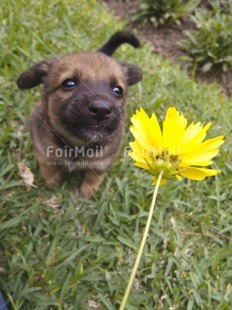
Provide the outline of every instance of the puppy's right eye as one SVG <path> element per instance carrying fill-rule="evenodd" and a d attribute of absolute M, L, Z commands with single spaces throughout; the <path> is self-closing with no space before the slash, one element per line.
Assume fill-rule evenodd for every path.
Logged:
<path fill-rule="evenodd" d="M 77 83 L 76 82 L 75 80 L 71 79 L 67 79 L 63 81 L 62 86 L 63 89 L 71 89 L 75 87 Z"/>

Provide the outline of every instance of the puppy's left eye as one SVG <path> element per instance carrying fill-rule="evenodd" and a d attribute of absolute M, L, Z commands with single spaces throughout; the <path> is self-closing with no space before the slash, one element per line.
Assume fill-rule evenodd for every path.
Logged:
<path fill-rule="evenodd" d="M 118 97 L 121 97 L 123 94 L 123 90 L 121 86 L 116 86 L 112 88 L 113 93 Z"/>
<path fill-rule="evenodd" d="M 76 82 L 75 80 L 71 79 L 67 79 L 63 81 L 62 86 L 63 89 L 71 89 L 75 87 L 77 83 Z"/>

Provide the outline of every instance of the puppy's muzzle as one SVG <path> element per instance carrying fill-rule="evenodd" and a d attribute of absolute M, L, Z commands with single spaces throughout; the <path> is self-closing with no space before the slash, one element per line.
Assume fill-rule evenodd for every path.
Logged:
<path fill-rule="evenodd" d="M 89 112 L 91 117 L 99 122 L 107 119 L 111 116 L 113 105 L 108 102 L 100 100 L 98 100 L 91 102 L 89 105 Z"/>

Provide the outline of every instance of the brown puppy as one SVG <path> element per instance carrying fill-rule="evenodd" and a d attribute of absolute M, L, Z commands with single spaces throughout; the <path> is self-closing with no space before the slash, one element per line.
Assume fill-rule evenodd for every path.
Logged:
<path fill-rule="evenodd" d="M 55 186 L 60 180 L 60 173 L 64 165 L 71 171 L 80 169 L 86 172 L 78 194 L 84 198 L 90 198 L 95 190 L 99 188 L 105 173 L 115 159 L 121 143 L 123 127 L 123 108 L 129 86 L 139 82 L 142 77 L 141 70 L 133 65 L 125 63 L 118 63 L 110 57 L 120 44 L 128 43 L 135 47 L 139 47 L 139 41 L 131 34 L 124 32 L 119 32 L 112 36 L 108 42 L 97 52 L 81 52 L 42 61 L 21 74 L 17 82 L 20 89 L 28 89 L 43 83 L 44 85 L 40 102 L 33 110 L 29 120 L 29 126 L 33 141 L 34 148 L 42 176 L 48 186 Z"/>

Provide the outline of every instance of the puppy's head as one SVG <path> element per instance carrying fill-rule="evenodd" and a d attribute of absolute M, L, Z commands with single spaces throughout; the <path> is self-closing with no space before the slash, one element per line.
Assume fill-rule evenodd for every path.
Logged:
<path fill-rule="evenodd" d="M 133 65 L 127 64 L 120 64 L 108 56 L 101 53 L 97 53 L 83 52 L 43 61 L 30 68 L 21 75 L 18 80 L 18 86 L 22 89 L 28 89 L 44 83 L 44 94 L 43 103 L 46 107 L 50 121 L 54 129 L 65 137 L 72 135 L 83 141 L 99 141 L 103 139 L 114 132 L 119 126 L 128 87 L 140 81 L 142 76 L 140 69 Z"/>

